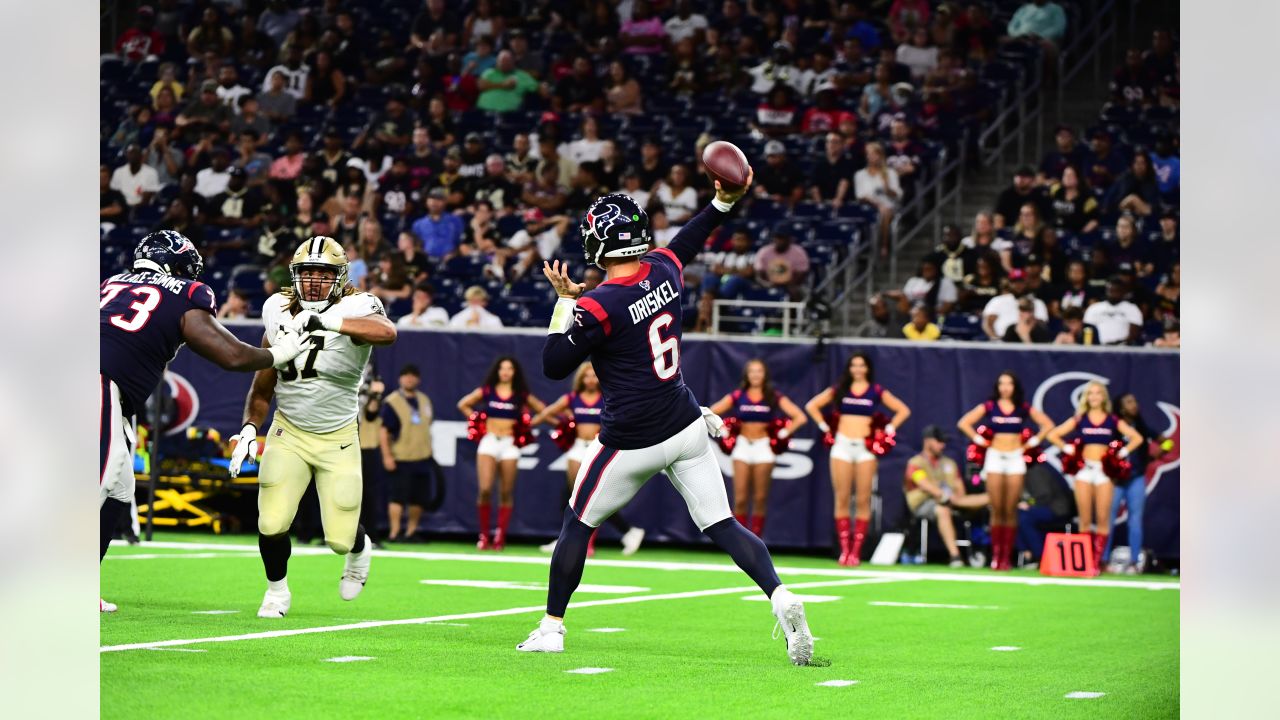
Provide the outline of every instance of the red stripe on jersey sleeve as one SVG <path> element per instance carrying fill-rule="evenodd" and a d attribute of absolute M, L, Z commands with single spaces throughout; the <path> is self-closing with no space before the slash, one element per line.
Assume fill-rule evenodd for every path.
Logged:
<path fill-rule="evenodd" d="M 588 297 L 581 297 L 578 301 L 578 305 L 595 317 L 602 327 L 606 335 L 611 334 L 611 324 L 607 313 L 599 303 L 593 299 Z"/>
<path fill-rule="evenodd" d="M 651 251 L 651 252 L 662 255 L 670 259 L 676 266 L 678 271 L 682 272 L 683 266 L 681 262 L 674 252 L 668 248 L 662 247 L 664 248 L 657 248 Z"/>

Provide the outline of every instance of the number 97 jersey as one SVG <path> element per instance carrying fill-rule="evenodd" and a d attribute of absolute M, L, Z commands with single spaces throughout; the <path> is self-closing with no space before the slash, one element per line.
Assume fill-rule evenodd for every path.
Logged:
<path fill-rule="evenodd" d="M 299 429 L 315 433 L 328 433 L 346 426 L 355 420 L 359 408 L 358 389 L 372 349 L 369 344 L 357 344 L 348 336 L 335 332 L 318 330 L 311 333 L 309 342 L 304 343 L 303 350 L 289 365 L 276 369 L 277 379 L 275 390 L 277 410 Z M 378 297 L 367 293 L 357 292 L 343 297 L 323 311 L 320 315 L 357 318 L 386 313 Z M 292 322 L 293 314 L 289 307 L 290 299 L 279 293 L 270 297 L 264 304 L 262 315 L 267 337 L 272 338 L 279 328 Z"/>

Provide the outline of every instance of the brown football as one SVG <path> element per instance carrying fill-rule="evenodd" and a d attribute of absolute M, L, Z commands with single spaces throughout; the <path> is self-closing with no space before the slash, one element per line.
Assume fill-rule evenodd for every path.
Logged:
<path fill-rule="evenodd" d="M 716 141 L 707 145 L 702 154 L 703 163 L 709 176 L 714 180 L 719 180 L 724 189 L 732 192 L 739 190 L 745 186 L 750 170 L 750 166 L 743 152 L 735 144 L 724 141 Z"/>

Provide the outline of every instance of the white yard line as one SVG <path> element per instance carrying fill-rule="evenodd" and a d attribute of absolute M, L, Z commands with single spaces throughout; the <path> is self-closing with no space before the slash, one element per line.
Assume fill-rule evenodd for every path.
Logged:
<path fill-rule="evenodd" d="M 958 604 L 941 604 L 910 602 L 884 601 L 871 601 L 866 604 L 873 606 L 914 608 L 929 609 L 957 609 L 970 610 L 974 609 L 995 610 L 1002 609 L 997 606 L 982 606 Z"/>
<path fill-rule="evenodd" d="M 779 566 L 775 569 L 781 575 L 791 576 L 802 575 L 844 578 L 884 578 L 892 580 L 922 580 L 926 581 L 1065 586 L 1081 588 L 1123 588 L 1157 590 L 1180 590 L 1180 583 L 1100 578 L 1077 579 L 1042 576 L 1015 576 L 984 572 L 966 573 L 934 573 L 903 571 L 854 570 L 834 568 Z M 550 556 L 510 555 L 494 553 L 452 553 L 378 550 L 374 553 L 379 557 L 412 559 L 549 566 Z M 593 559 L 588 562 L 591 566 L 672 571 L 722 572 L 738 574 L 742 571 L 733 564 L 663 561 Z M 255 545 L 156 541 L 143 546 L 167 549 L 222 550 L 230 552 L 258 551 Z M 321 547 L 293 547 L 292 555 L 333 555 L 332 551 Z M 166 555 L 158 555 L 156 559 L 163 559 Z"/>
<path fill-rule="evenodd" d="M 147 642 L 100 647 L 100 653 L 179 646 L 207 643 L 261 639 L 404 625 L 418 625 L 460 620 L 545 612 L 545 605 L 538 605 L 486 611 L 394 620 L 370 621 L 336 625 L 268 631 L 227 636 Z M 622 597 L 571 603 L 568 609 L 578 609 L 592 607 L 752 593 L 760 591 L 757 586 L 747 586 L 661 594 Z M 787 588 L 796 589 L 896 582 L 898 579 L 856 578 L 852 579 L 789 584 Z"/>

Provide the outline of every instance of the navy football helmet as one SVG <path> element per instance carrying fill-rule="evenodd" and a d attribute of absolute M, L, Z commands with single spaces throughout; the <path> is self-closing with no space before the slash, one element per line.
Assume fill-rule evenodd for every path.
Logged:
<path fill-rule="evenodd" d="M 649 251 L 650 239 L 648 217 L 644 210 L 629 196 L 619 193 L 611 193 L 598 198 L 589 208 L 580 226 L 586 259 L 588 262 L 599 266 L 604 258 L 622 258 L 642 255 Z"/>
<path fill-rule="evenodd" d="M 136 269 L 145 269 L 191 280 L 198 279 L 204 268 L 203 259 L 191 240 L 181 233 L 171 230 L 160 230 L 149 234 L 142 239 L 135 250 L 133 266 Z"/>

